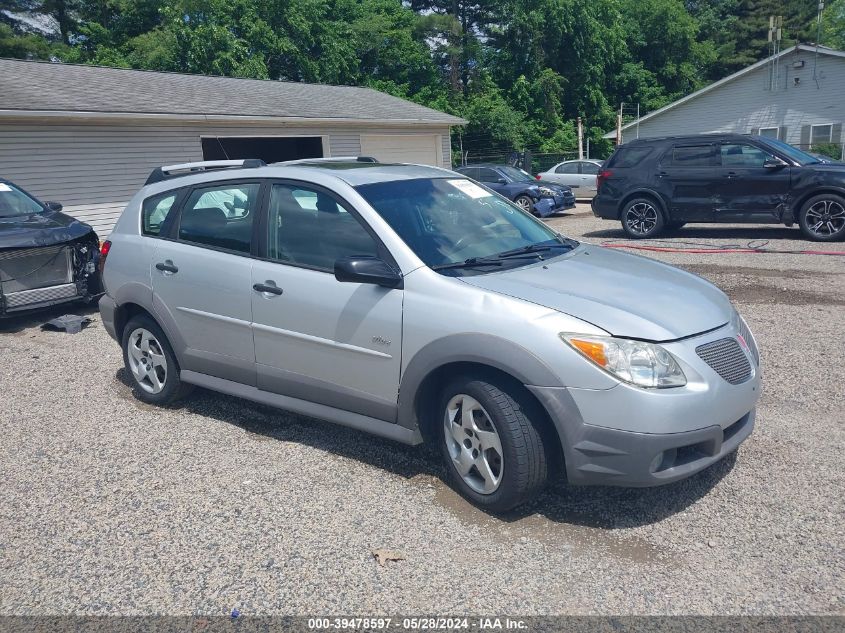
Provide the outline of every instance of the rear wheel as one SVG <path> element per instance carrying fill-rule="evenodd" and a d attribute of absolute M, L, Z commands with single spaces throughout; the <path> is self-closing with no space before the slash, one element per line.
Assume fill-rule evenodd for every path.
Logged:
<path fill-rule="evenodd" d="M 449 384 L 442 394 L 440 408 L 442 417 L 441 450 L 451 482 L 460 494 L 482 509 L 494 512 L 505 512 L 530 500 L 545 486 L 549 476 L 549 461 L 536 414 L 524 406 L 515 395 L 496 385 L 481 379 L 462 377 Z"/>
<path fill-rule="evenodd" d="M 529 196 L 521 195 L 516 198 L 514 202 L 521 208 L 525 211 L 530 213 L 533 212 L 533 201 Z"/>
<path fill-rule="evenodd" d="M 665 222 L 662 213 L 655 202 L 649 198 L 635 198 L 628 202 L 624 207 L 621 214 L 622 227 L 627 236 L 636 239 L 643 239 L 653 237 L 658 234 L 664 227 Z"/>
<path fill-rule="evenodd" d="M 831 242 L 845 238 L 845 198 L 832 194 L 820 194 L 809 199 L 802 207 L 798 218 L 801 231 L 808 238 L 815 241 Z"/>
<path fill-rule="evenodd" d="M 181 382 L 179 374 L 179 367 L 169 342 L 160 327 L 151 318 L 144 315 L 139 315 L 132 318 L 124 329 L 122 343 L 125 366 L 135 389 L 136 396 L 141 400 L 150 404 L 161 405 L 170 403 L 186 395 L 192 387 Z"/>

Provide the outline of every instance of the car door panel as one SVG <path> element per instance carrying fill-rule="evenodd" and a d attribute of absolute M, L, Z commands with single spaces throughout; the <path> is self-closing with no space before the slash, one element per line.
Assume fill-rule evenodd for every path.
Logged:
<path fill-rule="evenodd" d="M 260 182 L 230 183 L 195 188 L 188 196 L 179 214 L 179 226 L 173 230 L 177 239 L 162 239 L 157 242 L 151 269 L 154 307 L 165 313 L 180 335 L 184 348 L 181 355 L 183 368 L 251 385 L 255 385 L 255 362 L 251 323 L 251 260 L 249 256 L 251 224 L 259 205 Z M 242 194 L 244 207 L 230 215 L 223 205 L 225 200 Z"/>
<path fill-rule="evenodd" d="M 338 255 L 372 255 L 375 243 L 367 244 L 368 235 L 351 213 L 341 205 L 327 211 L 329 195 L 320 190 L 320 201 L 312 206 L 307 200 L 313 188 L 287 183 L 277 183 L 270 197 L 267 240 L 277 245 L 268 247 L 267 258 L 255 261 L 252 268 L 252 284 L 275 285 L 283 292 L 275 294 L 253 290 L 251 298 L 258 387 L 264 390 L 318 403 L 391 422 L 395 422 L 401 357 L 403 291 L 366 284 L 337 282 L 331 269 Z"/>
<path fill-rule="evenodd" d="M 658 165 L 657 181 L 660 189 L 666 197 L 667 203 L 672 221 L 713 221 L 716 183 L 720 176 L 715 166 L 715 147 L 711 144 L 699 144 L 697 145 L 679 145 L 669 149 Z"/>
<path fill-rule="evenodd" d="M 721 144 L 719 153 L 720 161 L 719 172 L 721 177 L 718 183 L 715 207 L 715 221 L 780 221 L 781 214 L 787 204 L 791 178 L 791 168 L 787 166 L 776 168 L 765 168 L 762 163 L 772 155 L 749 143 L 730 142 Z"/>

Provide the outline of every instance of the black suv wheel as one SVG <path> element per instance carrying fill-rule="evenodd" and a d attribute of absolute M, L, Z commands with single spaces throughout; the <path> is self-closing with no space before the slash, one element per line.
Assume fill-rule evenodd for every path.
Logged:
<path fill-rule="evenodd" d="M 803 204 L 798 217 L 800 228 L 803 234 L 811 240 L 829 242 L 840 240 L 845 236 L 845 198 L 830 192 L 812 197 Z"/>
<path fill-rule="evenodd" d="M 635 198 L 626 203 L 621 214 L 622 227 L 627 236 L 636 239 L 643 239 L 655 236 L 661 232 L 664 227 L 665 221 L 663 215 L 654 200 L 645 197 L 641 198 Z"/>

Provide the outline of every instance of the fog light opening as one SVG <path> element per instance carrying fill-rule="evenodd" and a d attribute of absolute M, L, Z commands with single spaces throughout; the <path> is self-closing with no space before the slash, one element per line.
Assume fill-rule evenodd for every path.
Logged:
<path fill-rule="evenodd" d="M 666 470 L 674 466 L 677 458 L 677 449 L 673 448 L 662 452 L 655 456 L 651 463 L 650 472 L 654 473 Z"/>

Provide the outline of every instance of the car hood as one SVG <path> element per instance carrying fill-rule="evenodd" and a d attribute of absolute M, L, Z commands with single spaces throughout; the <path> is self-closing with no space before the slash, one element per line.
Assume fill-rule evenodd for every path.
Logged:
<path fill-rule="evenodd" d="M 480 275 L 461 277 L 462 281 L 484 289 L 521 299 L 553 309 L 598 326 L 613 335 L 659 342 L 682 338 L 720 327 L 731 320 L 733 309 L 727 296 L 713 284 L 695 275 L 651 259 L 590 245 L 582 245 L 571 253 L 543 262 L 511 270 Z"/>
<path fill-rule="evenodd" d="M 72 241 L 93 233 L 93 227 L 60 212 L 43 212 L 24 216 L 4 217 L 0 216 L 0 248 L 23 248 L 39 246 L 45 246 Z"/>

